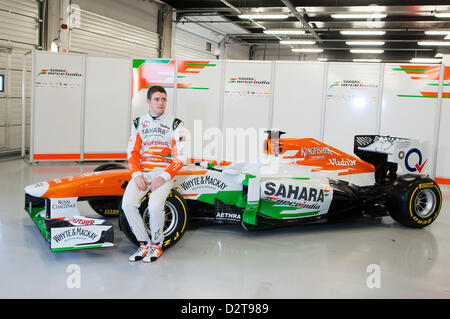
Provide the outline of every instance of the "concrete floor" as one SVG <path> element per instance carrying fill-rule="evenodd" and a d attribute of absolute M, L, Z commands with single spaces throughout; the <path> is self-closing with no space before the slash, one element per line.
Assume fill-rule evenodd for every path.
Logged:
<path fill-rule="evenodd" d="M 303 226 L 258 232 L 248 232 L 239 226 L 219 225 L 203 226 L 187 231 L 181 241 L 166 252 L 160 260 L 151 264 L 128 262 L 128 256 L 136 249 L 115 227 L 115 247 L 95 250 L 52 252 L 37 228 L 24 210 L 24 187 L 35 182 L 90 171 L 100 163 L 79 165 L 75 163 L 42 163 L 32 166 L 20 159 L 0 161 L 0 298 L 213 298 L 272 298 L 300 299 L 307 298 L 450 298 L 450 187 L 442 186 L 444 201 L 440 215 L 431 226 L 420 230 L 403 227 L 387 217 L 336 224 Z M 99 217 L 83 201 L 80 206 L 81 215 Z M 72 281 L 79 273 L 79 281 Z M 110 220 L 117 226 L 117 219 Z M 78 282 L 80 287 L 72 285 Z"/>

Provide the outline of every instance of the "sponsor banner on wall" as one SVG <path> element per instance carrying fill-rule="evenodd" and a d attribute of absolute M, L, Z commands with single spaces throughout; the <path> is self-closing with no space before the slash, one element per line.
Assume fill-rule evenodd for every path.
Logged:
<path fill-rule="evenodd" d="M 174 88 L 190 90 L 209 90 L 209 85 L 193 85 L 192 78 L 200 75 L 205 68 L 215 67 L 217 65 L 208 61 L 178 61 L 171 59 L 147 60 L 149 59 L 133 59 L 132 84 L 132 110 L 133 118 L 145 113 L 148 109 L 146 102 L 146 93 L 148 88 L 154 86 L 161 86 L 166 89 L 168 96 L 168 102 L 167 106 L 170 113 L 173 113 L 174 105 L 174 96 L 173 98 Z"/>
<path fill-rule="evenodd" d="M 336 101 L 351 102 L 357 104 L 364 104 L 367 97 L 370 101 L 376 102 L 377 96 L 378 83 L 359 79 L 353 79 L 348 79 L 331 80 L 328 84 L 327 99 L 329 101 Z M 376 89 L 374 90 L 368 90 L 370 89 Z"/>
<path fill-rule="evenodd" d="M 40 68 L 35 76 L 34 86 L 37 88 L 42 87 L 46 87 L 60 89 L 81 89 L 82 83 L 83 74 L 81 69 L 76 68 L 68 66 L 52 66 L 52 63 Z"/>
<path fill-rule="evenodd" d="M 81 149 L 81 123 L 85 76 L 84 71 L 85 65 L 83 55 L 73 54 L 61 54 L 44 51 L 33 51 L 33 88 L 32 123 L 31 160 L 44 160 L 49 159 L 64 160 L 80 159 Z"/>
<path fill-rule="evenodd" d="M 420 86 L 415 85 L 400 87 L 396 95 L 398 98 L 438 98 L 438 93 L 440 70 L 441 66 L 439 65 L 428 66 L 424 65 L 400 65 L 396 66 L 392 66 L 389 71 L 394 73 L 398 73 L 412 81 Z M 449 86 L 450 76 L 450 67 L 445 67 L 444 74 L 444 87 Z M 450 93 L 443 91 L 442 98 L 450 98 Z"/>
<path fill-rule="evenodd" d="M 328 70 L 326 100 L 325 124 L 324 131 L 324 143 L 334 146 L 349 154 L 353 154 L 353 140 L 355 135 L 364 134 L 372 134 L 376 133 L 379 86 L 379 75 L 380 69 L 379 65 L 370 64 L 329 63 Z"/>
<path fill-rule="evenodd" d="M 269 97 L 270 93 L 270 74 L 265 76 L 248 75 L 243 75 L 238 72 L 228 77 L 225 81 L 225 86 L 224 95 L 238 96 L 259 97 Z"/>
<path fill-rule="evenodd" d="M 202 133 L 209 128 L 214 128 L 219 127 L 219 117 L 217 111 L 220 105 L 223 93 L 221 90 L 222 86 L 222 74 L 223 62 L 216 60 L 201 61 L 183 60 L 177 60 L 178 70 L 177 79 L 176 116 L 183 120 L 185 128 L 189 129 L 193 135 Z M 197 130 L 195 121 L 201 121 L 201 125 L 197 124 Z"/>
<path fill-rule="evenodd" d="M 437 108 L 437 100 L 439 85 L 440 65 L 393 64 L 385 64 L 383 86 L 383 108 L 381 114 L 380 134 L 414 139 L 418 139 L 424 141 L 433 141 L 434 135 L 435 120 Z M 444 92 L 443 96 L 444 98 L 448 95 Z"/>

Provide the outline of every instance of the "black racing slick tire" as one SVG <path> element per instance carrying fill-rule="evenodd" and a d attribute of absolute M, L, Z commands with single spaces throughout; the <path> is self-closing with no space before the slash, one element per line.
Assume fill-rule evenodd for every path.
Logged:
<path fill-rule="evenodd" d="M 183 236 L 188 226 L 189 216 L 188 207 L 185 200 L 179 192 L 173 189 L 172 189 L 166 200 L 165 207 L 165 223 L 163 232 L 164 238 L 163 249 L 167 249 L 177 243 Z M 130 241 L 136 245 L 140 245 L 132 231 L 121 206 L 120 208 L 119 223 L 120 228 L 124 234 Z M 150 238 L 151 239 L 149 224 L 148 206 L 148 202 L 151 192 L 150 192 L 142 199 L 139 211 Z"/>
<path fill-rule="evenodd" d="M 389 199 L 389 213 L 392 218 L 399 223 L 405 226 L 415 228 L 422 228 L 429 225 L 435 221 L 441 209 L 442 197 L 441 191 L 437 183 L 432 179 L 410 174 L 398 177 L 393 184 L 393 189 Z"/>
<path fill-rule="evenodd" d="M 119 209 L 121 201 L 121 197 L 115 196 L 110 196 L 106 197 L 102 197 L 98 198 L 90 199 L 88 201 L 89 206 L 98 214 L 104 217 L 117 217 L 119 214 Z M 97 167 L 92 171 L 96 172 L 118 169 L 127 169 L 127 166 L 117 163 L 106 163 Z"/>

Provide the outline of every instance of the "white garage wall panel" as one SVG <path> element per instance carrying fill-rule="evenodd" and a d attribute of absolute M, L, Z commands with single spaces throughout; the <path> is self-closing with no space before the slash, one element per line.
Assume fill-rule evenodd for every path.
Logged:
<path fill-rule="evenodd" d="M 84 56 L 75 54 L 60 54 L 42 51 L 33 51 L 33 58 L 33 91 L 34 101 L 32 107 L 32 123 L 31 160 L 75 160 L 80 159 L 81 149 L 81 125 L 83 101 L 85 72 L 84 65 Z"/>
<path fill-rule="evenodd" d="M 415 138 L 423 140 L 433 141 L 434 135 L 435 120 L 437 105 L 437 95 L 439 79 L 440 65 L 386 64 L 384 73 L 383 104 L 381 118 L 381 134 L 385 135 Z"/>
<path fill-rule="evenodd" d="M 32 0 L 2 0 L 0 3 L 0 46 L 6 49 L 0 53 L 0 74 L 5 75 L 5 92 L 0 93 L 0 154 L 15 152 L 19 151 L 21 147 L 22 115 L 22 67 L 24 54 L 35 48 L 38 44 L 39 27 L 38 22 L 38 1 Z M 30 88 L 27 84 L 26 91 L 27 95 L 26 104 L 26 132 L 29 132 L 30 96 Z M 26 75 L 29 76 L 31 67 L 31 56 L 27 57 Z"/>
<path fill-rule="evenodd" d="M 184 59 L 188 60 L 203 59 L 216 59 L 217 57 L 214 53 L 218 48 L 218 43 L 215 42 L 179 28 L 175 28 L 175 51 L 174 55 L 176 59 Z M 211 43 L 211 49 L 209 52 L 207 49 L 207 43 Z"/>
<path fill-rule="evenodd" d="M 225 62 L 223 116 L 222 126 L 224 137 L 224 154 L 222 159 L 227 160 L 250 160 L 250 156 L 261 152 L 262 146 L 260 138 L 263 131 L 270 127 L 271 99 L 272 63 L 259 61 L 236 61 L 233 60 Z M 245 154 L 239 147 L 237 140 L 238 137 L 244 137 L 248 146 L 253 146 L 252 142 L 256 131 L 257 148 L 253 149 L 249 147 L 245 148 Z M 234 145 L 232 140 L 233 136 L 227 139 L 227 129 L 239 129 L 246 130 L 241 133 L 234 135 L 236 137 Z"/>
<path fill-rule="evenodd" d="M 222 99 L 222 91 L 223 61 L 215 60 L 205 60 L 201 61 L 197 60 L 178 60 L 178 72 L 177 99 L 176 116 L 183 120 L 185 128 L 189 130 L 191 138 L 195 137 L 198 139 L 191 139 L 189 151 L 192 158 L 207 158 L 212 154 L 203 154 L 202 151 L 210 138 L 205 136 L 207 140 L 203 141 L 203 137 L 202 133 L 208 132 L 208 129 L 218 129 L 220 125 L 219 111 Z"/>
<path fill-rule="evenodd" d="M 93 55 L 121 57 L 139 57 L 144 56 L 148 58 L 158 58 L 159 40 L 158 34 L 141 28 L 137 27 L 93 13 L 84 10 L 80 10 L 80 25 L 73 28 L 70 32 L 69 52 L 82 53 Z"/>
<path fill-rule="evenodd" d="M 179 60 L 178 65 L 177 102 L 176 115 L 183 119 L 186 128 L 193 131 L 194 127 L 194 121 L 201 120 L 203 129 L 213 127 L 218 128 L 220 125 L 217 109 L 221 102 L 222 97 L 220 80 L 222 76 L 223 62 L 216 60 L 207 60 L 203 61 L 193 60 Z"/>
<path fill-rule="evenodd" d="M 126 154 L 125 152 L 128 140 L 129 126 L 131 122 L 130 115 L 131 89 L 131 59 L 126 59 L 98 57 L 86 56 L 86 81 L 84 117 L 84 131 L 83 135 L 84 142 L 84 146 L 82 158 L 86 160 L 111 159 L 126 159 Z"/>
<path fill-rule="evenodd" d="M 380 64 L 333 63 L 329 63 L 326 87 L 325 113 L 324 124 L 324 142 L 349 154 L 353 154 L 354 135 L 363 134 L 377 134 L 378 99 L 380 71 Z"/>
<path fill-rule="evenodd" d="M 439 127 L 439 135 L 437 152 L 436 173 L 436 177 L 450 179 L 450 111 L 450 66 L 446 66 L 445 69 L 443 81 L 442 99 L 440 112 Z"/>
<path fill-rule="evenodd" d="M 283 62 L 277 61 L 275 64 L 275 75 L 273 78 L 274 93 L 273 100 L 273 115 L 272 128 L 277 128 L 287 133 L 282 137 L 309 137 L 321 140 L 321 126 L 322 104 L 324 89 L 325 63 L 311 63 Z"/>
<path fill-rule="evenodd" d="M 251 155 L 261 151 L 261 133 L 269 127 L 288 131 L 287 137 L 315 137 L 352 155 L 354 134 L 380 134 L 439 142 L 437 148 L 436 177 L 449 180 L 450 132 L 447 123 L 450 117 L 449 70 L 444 75 L 443 99 L 438 99 L 440 65 L 421 65 L 285 62 L 196 59 L 179 60 L 155 59 L 125 59 L 93 57 L 81 55 L 34 52 L 34 102 L 40 106 L 33 111 L 34 150 L 36 155 L 59 154 L 65 158 L 90 159 L 80 154 L 124 154 L 129 133 L 131 118 L 146 112 L 145 94 L 147 86 L 156 85 L 165 86 L 169 94 L 168 112 L 184 120 L 186 127 L 194 134 L 203 133 L 210 128 L 217 128 L 225 142 L 219 146 L 218 160 L 252 160 Z M 81 74 L 72 90 L 61 88 L 74 83 L 62 76 L 51 77 L 46 74 L 51 68 Z M 230 144 L 227 134 L 228 129 L 241 129 L 240 133 L 234 130 L 234 142 Z M 202 120 L 201 130 L 195 131 L 195 120 Z M 236 141 L 236 137 L 244 138 L 244 148 Z M 0 100 L 0 111 L 7 108 L 4 101 Z M 257 149 L 252 147 L 253 137 L 257 139 Z M 86 84 L 86 98 L 80 91 Z M 6 63 L 0 56 L 0 66 Z M 439 120 L 439 132 L 434 130 Z M 113 91 L 115 98 L 108 96 Z M 440 104 L 440 119 L 437 113 Z M 18 93 L 18 87 L 11 91 Z"/>

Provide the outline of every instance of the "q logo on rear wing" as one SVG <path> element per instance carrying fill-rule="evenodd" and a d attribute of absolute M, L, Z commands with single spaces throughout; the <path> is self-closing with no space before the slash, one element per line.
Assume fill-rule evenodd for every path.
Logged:
<path fill-rule="evenodd" d="M 371 157 L 365 154 L 375 153 L 386 156 L 386 162 L 396 163 L 398 166 L 396 173 L 400 175 L 413 173 L 417 174 L 426 175 L 430 174 L 431 167 L 430 163 L 431 145 L 430 141 L 421 142 L 417 139 L 401 138 L 397 137 L 374 135 L 360 135 L 355 137 L 355 141 L 354 150 L 355 154 L 370 162 Z"/>

